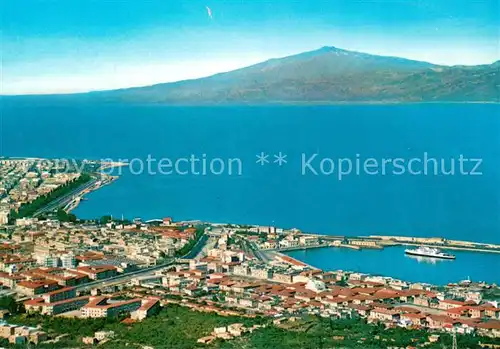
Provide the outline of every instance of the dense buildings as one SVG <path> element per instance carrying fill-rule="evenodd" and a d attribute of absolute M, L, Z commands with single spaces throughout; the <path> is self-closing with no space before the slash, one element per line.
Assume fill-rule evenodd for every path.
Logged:
<path fill-rule="evenodd" d="M 252 317 L 259 315 L 279 323 L 310 316 L 333 319 L 358 319 L 390 328 L 422 329 L 431 332 L 469 334 L 495 338 L 500 337 L 500 310 L 497 286 L 467 281 L 442 287 L 347 271 L 322 271 L 278 252 L 283 249 L 310 248 L 333 246 L 341 248 L 379 248 L 379 242 L 304 234 L 299 231 L 257 226 L 238 226 L 197 222 L 175 222 L 170 218 L 145 222 L 137 219 L 132 222 L 109 217 L 85 222 L 59 220 L 55 217 L 23 217 L 12 222 L 3 230 L 0 248 L 0 283 L 4 291 L 14 295 L 27 313 L 66 317 L 123 319 L 129 325 L 156 315 L 165 305 L 176 303 L 197 311 Z M 9 162 L 0 170 L 2 180 L 0 222 L 8 223 L 7 214 L 26 198 L 33 199 L 35 192 L 55 183 L 64 183 L 72 178 L 48 174 L 31 162 Z M 45 332 L 6 323 L 0 326 L 0 336 L 18 344 L 46 340 Z M 217 338 L 229 340 L 253 330 L 235 324 L 214 329 L 211 335 L 200 339 L 199 343 L 208 343 Z M 85 342 L 94 343 L 109 339 L 107 335 L 97 334 L 93 337 L 85 337 Z"/>
<path fill-rule="evenodd" d="M 76 179 L 80 176 L 74 164 L 68 161 L 56 160 L 32 159 L 21 159 L 17 160 L 5 159 L 0 159 L 0 226 L 8 223 L 10 213 L 17 210 L 23 205 L 34 201 L 40 197 L 48 194 L 54 190 Z"/>

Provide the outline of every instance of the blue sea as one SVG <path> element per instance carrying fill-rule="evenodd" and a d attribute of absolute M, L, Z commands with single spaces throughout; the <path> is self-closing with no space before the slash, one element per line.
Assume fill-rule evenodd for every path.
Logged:
<path fill-rule="evenodd" d="M 1 99 L 0 156 L 94 159 L 132 160 L 131 166 L 121 169 L 120 180 L 92 194 L 74 211 L 80 217 L 91 218 L 109 214 L 131 218 L 140 217 L 147 219 L 171 216 L 176 220 L 195 219 L 217 222 L 270 225 L 332 235 L 359 235 L 380 234 L 430 237 L 439 236 L 454 239 L 500 243 L 500 106 L 491 104 L 448 104 L 222 107 L 174 107 L 157 105 L 101 104 L 72 103 L 64 100 L 49 104 L 33 99 Z M 500 256 L 466 253 L 459 260 L 474 267 L 466 270 L 461 262 L 433 265 L 411 260 L 399 263 L 401 251 L 389 248 L 385 251 L 341 252 L 325 249 L 291 254 L 319 267 L 334 269 L 353 269 L 397 276 L 406 279 L 417 277 L 435 281 L 469 277 L 500 282 L 500 273 L 489 264 L 500 261 Z M 178 170 L 171 174 L 158 174 L 158 161 L 171 165 L 180 159 Z M 404 174 L 390 163 L 383 174 L 381 163 L 388 159 L 402 159 L 406 165 Z M 205 162 L 205 176 L 200 166 L 194 172 L 187 161 L 192 157 L 199 159 L 198 166 Z M 345 173 L 349 161 L 353 166 L 352 172 L 339 176 L 340 158 Z M 445 171 L 438 169 L 437 175 L 431 159 L 444 162 Z M 426 174 L 418 173 L 425 158 L 430 165 Z M 156 174 L 147 172 L 147 158 L 156 160 L 151 167 Z M 263 165 L 256 163 L 261 152 L 265 156 Z M 413 159 L 413 173 L 409 173 L 408 163 Z M 441 173 L 451 171 L 454 160 L 454 175 Z M 234 166 L 229 174 L 229 162 Z M 138 175 L 142 165 L 145 171 Z M 304 166 L 310 160 L 311 167 Z"/>
<path fill-rule="evenodd" d="M 416 248 L 411 246 L 396 246 L 386 248 L 382 250 L 367 249 L 361 250 L 355 250 L 344 248 L 322 248 L 287 252 L 287 254 L 310 265 L 329 271 L 344 270 L 391 277 L 412 282 L 422 282 L 440 285 L 465 280 L 469 278 L 475 281 L 483 281 L 491 283 L 499 283 L 500 279 L 498 270 L 494 268 L 500 261 L 500 255 L 491 253 L 487 254 L 464 251 L 446 251 L 456 256 L 456 260 L 448 260 L 409 256 L 404 253 L 405 248 Z"/>

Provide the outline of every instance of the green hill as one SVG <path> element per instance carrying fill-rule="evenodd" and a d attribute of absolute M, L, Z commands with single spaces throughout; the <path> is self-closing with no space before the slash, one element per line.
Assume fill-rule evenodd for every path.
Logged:
<path fill-rule="evenodd" d="M 113 91 L 93 93 L 94 97 L 116 100 L 178 104 L 215 104 L 244 103 L 255 104 L 296 102 L 307 103 L 363 102 L 421 102 L 444 101 L 495 102 L 500 101 L 499 82 L 499 62 L 490 65 L 472 66 L 441 66 L 394 57 L 379 56 L 339 49 L 332 47 L 325 47 L 318 50 L 278 59 L 274 59 L 245 68 L 200 79 Z"/>
<path fill-rule="evenodd" d="M 330 47 L 324 47 L 318 50 L 277 59 L 273 59 L 248 67 L 199 79 L 160 84 L 144 87 L 70 95 L 36 96 L 37 100 L 44 99 L 48 104 L 62 100 L 90 102 L 111 102 L 162 103 L 176 105 L 239 104 L 296 103 L 392 103 L 415 102 L 500 102 L 500 60 L 490 65 L 466 66 L 443 66 L 395 57 L 389 57 L 373 55 Z M 24 96 L 16 102 L 29 102 L 32 96 Z"/>

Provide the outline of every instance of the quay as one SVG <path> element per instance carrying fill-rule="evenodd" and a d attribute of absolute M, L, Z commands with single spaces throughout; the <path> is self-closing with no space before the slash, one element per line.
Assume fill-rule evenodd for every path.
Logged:
<path fill-rule="evenodd" d="M 322 248 L 335 247 L 344 248 L 348 248 L 356 250 L 361 250 L 361 247 L 355 245 L 343 244 L 339 244 L 332 242 L 325 242 L 327 243 L 323 243 L 311 245 L 305 245 L 290 247 L 285 247 L 274 249 L 269 249 L 269 251 L 278 251 L 283 252 L 301 250 L 311 249 Z M 379 247 L 380 249 L 384 247 Z"/>
<path fill-rule="evenodd" d="M 457 250 L 484 253 L 500 253 L 500 245 L 487 243 L 482 243 L 454 240 L 449 240 L 442 238 L 402 237 L 400 236 L 380 236 L 376 235 L 366 236 L 335 236 L 311 234 L 301 233 L 301 236 L 316 237 L 320 242 L 306 245 L 300 245 L 288 247 L 282 247 L 266 249 L 261 249 L 264 251 L 279 251 L 283 252 L 290 251 L 332 247 L 345 248 L 349 248 L 357 250 L 368 249 L 383 249 L 387 247 L 398 246 L 422 246 L 436 248 L 443 250 Z"/>
<path fill-rule="evenodd" d="M 80 203 L 85 195 L 97 190 L 106 185 L 110 184 L 115 181 L 119 177 L 106 175 L 101 175 L 101 179 L 96 179 L 92 181 L 91 185 L 87 186 L 81 190 L 76 193 L 73 193 L 71 197 L 67 200 L 64 203 L 63 209 L 68 213 L 77 208 Z"/>
<path fill-rule="evenodd" d="M 129 165 L 128 163 L 124 162 L 102 162 L 100 167 L 99 170 L 101 172 L 108 169 L 119 167 L 124 167 Z"/>

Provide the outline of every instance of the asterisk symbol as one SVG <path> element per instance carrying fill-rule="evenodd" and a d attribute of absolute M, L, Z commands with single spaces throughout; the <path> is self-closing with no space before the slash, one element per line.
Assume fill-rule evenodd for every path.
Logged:
<path fill-rule="evenodd" d="M 256 155 L 257 159 L 256 163 L 260 164 L 262 166 L 269 162 L 268 157 L 270 156 L 262 152 L 260 154 Z"/>
<path fill-rule="evenodd" d="M 274 155 L 275 161 L 274 159 L 274 163 L 278 163 L 279 166 L 283 166 L 282 165 L 287 163 L 287 159 L 286 161 L 287 155 L 283 154 L 281 153 L 283 152 L 279 152 L 278 155 Z"/>

